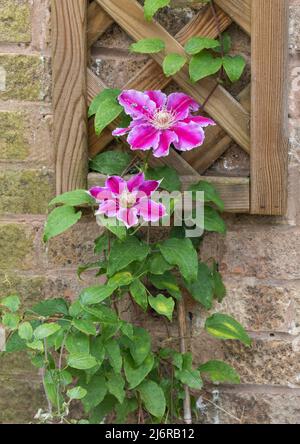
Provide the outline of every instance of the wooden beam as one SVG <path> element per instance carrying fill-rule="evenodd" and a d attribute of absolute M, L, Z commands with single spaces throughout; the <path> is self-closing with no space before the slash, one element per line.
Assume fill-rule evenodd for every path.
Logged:
<path fill-rule="evenodd" d="M 249 201 L 249 178 L 230 178 L 224 177 L 200 176 L 196 178 L 193 176 L 181 176 L 181 180 L 183 185 L 183 191 L 187 190 L 191 184 L 197 183 L 200 180 L 204 180 L 213 184 L 219 192 L 224 202 L 226 212 L 241 213 L 249 213 L 250 204 Z M 95 173 L 90 173 L 88 176 L 88 183 L 89 187 L 98 185 L 103 186 L 107 176 Z"/>
<path fill-rule="evenodd" d="M 215 0 L 215 3 L 219 5 L 249 36 L 251 33 L 251 0 Z"/>
<path fill-rule="evenodd" d="M 288 44 L 288 12 L 289 8 L 288 1 L 280 0 L 252 0 L 252 118 L 251 137 L 252 141 L 251 154 L 251 213 L 267 215 L 284 215 L 286 210 L 287 190 L 288 139 L 287 132 L 287 100 L 288 94 L 287 90 Z"/>
<path fill-rule="evenodd" d="M 88 7 L 88 19 L 87 40 L 87 44 L 89 49 L 98 39 L 113 23 L 113 21 L 109 15 L 105 13 L 105 11 L 100 7 L 96 1 L 93 1 Z"/>
<path fill-rule="evenodd" d="M 162 66 L 164 58 L 166 53 L 177 53 L 185 55 L 183 47 L 161 26 L 155 21 L 148 23 L 144 20 L 143 9 L 136 1 L 130 0 L 113 0 L 96 0 L 105 10 L 129 35 L 136 40 L 144 38 L 161 38 L 166 44 L 166 51 L 158 54 L 152 54 L 154 60 Z M 208 112 L 238 144 L 248 150 L 250 145 L 249 120 L 249 114 L 244 109 L 223 87 L 219 86 L 207 104 L 206 108 Z M 203 103 L 212 90 L 215 85 L 215 80 L 209 78 L 205 79 L 198 83 L 193 84 L 190 80 L 187 65 L 172 78 L 180 85 L 182 89 L 195 98 L 198 102 Z"/>
<path fill-rule="evenodd" d="M 196 171 L 201 174 L 205 172 L 218 158 L 226 152 L 233 142 L 231 138 L 218 126 L 212 126 L 205 129 L 206 138 L 203 145 L 193 150 L 182 153 L 182 157 L 195 168 Z M 251 87 L 249 84 L 238 96 L 240 102 L 245 109 L 250 113 L 251 103 Z"/>
<path fill-rule="evenodd" d="M 87 0 L 52 0 L 51 6 L 52 16 L 52 59 L 53 81 L 53 108 L 54 120 L 53 124 L 54 138 L 54 144 L 56 151 L 56 188 L 57 194 L 79 188 L 86 188 L 88 158 L 87 151 L 87 135 L 86 70 L 87 62 L 86 58 L 87 50 L 86 40 L 87 30 Z"/>

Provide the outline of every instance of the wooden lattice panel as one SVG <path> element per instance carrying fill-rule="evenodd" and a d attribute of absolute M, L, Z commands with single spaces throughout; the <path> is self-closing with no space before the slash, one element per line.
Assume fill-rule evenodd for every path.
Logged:
<path fill-rule="evenodd" d="M 195 181 L 226 151 L 233 141 L 251 155 L 251 178 L 226 178 L 204 177 L 216 185 L 225 201 L 225 207 L 227 211 L 261 214 L 284 214 L 286 205 L 287 173 L 287 155 L 288 147 L 285 121 L 286 75 L 288 0 L 215 0 L 219 22 L 223 32 L 235 21 L 251 37 L 252 69 L 252 82 L 240 94 L 237 100 L 219 85 L 204 109 L 219 125 L 208 128 L 206 141 L 203 146 L 181 155 L 172 149 L 169 158 L 151 159 L 153 166 L 167 164 L 178 171 L 185 184 Z M 191 36 L 206 36 L 215 39 L 218 35 L 215 19 L 210 8 L 202 8 L 194 18 L 173 38 L 157 21 L 149 22 L 144 21 L 143 9 L 136 0 L 95 0 L 88 5 L 86 0 L 52 0 L 53 28 L 53 63 L 54 131 L 57 150 L 57 193 L 86 186 L 88 158 L 104 150 L 113 139 L 111 132 L 113 124 L 98 137 L 94 133 L 92 120 L 87 129 L 86 114 L 83 109 L 106 85 L 87 67 L 86 54 L 94 42 L 115 22 L 135 41 L 145 38 L 160 38 L 166 42 L 166 53 L 174 52 L 184 54 L 183 46 Z M 163 89 L 173 80 L 181 89 L 202 104 L 212 89 L 215 81 L 209 78 L 195 84 L 190 82 L 188 68 L 184 68 L 171 78 L 166 78 L 161 68 L 165 53 L 151 54 L 152 59 L 125 85 L 123 89 Z M 89 138 L 87 151 L 87 131 Z"/>

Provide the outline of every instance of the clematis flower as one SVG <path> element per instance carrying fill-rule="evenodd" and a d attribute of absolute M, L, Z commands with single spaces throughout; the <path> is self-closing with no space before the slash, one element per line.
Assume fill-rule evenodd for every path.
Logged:
<path fill-rule="evenodd" d="M 94 197 L 100 204 L 99 208 L 95 215 L 105 215 L 108 217 L 115 217 L 124 223 L 127 229 L 139 223 L 139 218 L 143 218 L 146 222 L 156 222 L 166 215 L 166 209 L 162 204 L 157 203 L 150 199 L 151 196 L 158 188 L 161 182 L 153 180 L 145 180 L 144 173 L 139 173 L 127 181 L 118 176 L 112 176 L 107 179 L 104 187 L 94 187 L 89 190 L 90 195 Z"/>
<path fill-rule="evenodd" d="M 127 140 L 132 150 L 148 150 L 152 148 L 154 157 L 163 157 L 168 155 L 172 143 L 177 150 L 188 151 L 202 145 L 205 139 L 205 134 L 203 128 L 209 125 L 215 125 L 214 121 L 208 118 L 201 116 L 195 116 L 191 113 L 199 110 L 199 104 L 189 96 L 183 93 L 173 93 L 168 96 L 160 91 L 149 91 L 141 92 L 133 90 L 126 90 L 122 92 L 118 98 L 120 105 L 123 106 L 125 113 L 131 116 L 132 120 L 129 128 L 118 128 L 112 134 L 115 136 L 120 136 L 129 133 Z"/>

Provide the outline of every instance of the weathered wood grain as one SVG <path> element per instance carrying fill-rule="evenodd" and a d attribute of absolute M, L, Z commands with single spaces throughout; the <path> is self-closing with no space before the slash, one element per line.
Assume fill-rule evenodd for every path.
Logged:
<path fill-rule="evenodd" d="M 287 123 L 287 85 L 288 23 L 288 2 L 281 0 L 252 0 L 252 114 L 251 137 L 252 142 L 251 151 L 251 213 L 267 215 L 282 215 L 286 212 L 287 190 L 287 172 L 288 150 Z"/>
<path fill-rule="evenodd" d="M 86 40 L 87 30 L 87 0 L 52 0 L 51 4 L 52 18 L 52 58 L 53 80 L 53 108 L 54 120 L 53 124 L 54 144 L 56 151 L 56 188 L 57 194 L 79 188 L 86 188 L 87 172 L 87 109 L 86 96 L 87 86 L 86 82 L 87 50 Z"/>
<path fill-rule="evenodd" d="M 88 7 L 88 17 L 87 40 L 87 44 L 89 49 L 98 39 L 113 23 L 113 21 L 109 15 L 105 13 L 105 11 L 98 5 L 96 1 L 93 1 Z"/>
<path fill-rule="evenodd" d="M 202 180 L 212 183 L 219 192 L 224 202 L 226 212 L 241 213 L 248 213 L 250 208 L 249 187 L 249 178 L 229 178 L 223 177 L 201 176 L 195 178 L 195 176 L 181 176 L 181 180 L 183 185 L 183 191 L 187 190 L 191 184 L 197 183 L 197 181 Z M 90 173 L 88 176 L 88 181 L 89 187 L 97 185 L 103 186 L 107 176 L 95 173 Z"/>
<path fill-rule="evenodd" d="M 251 34 L 251 0 L 215 0 L 215 3 L 219 5 L 233 20 L 235 22 L 249 35 Z"/>

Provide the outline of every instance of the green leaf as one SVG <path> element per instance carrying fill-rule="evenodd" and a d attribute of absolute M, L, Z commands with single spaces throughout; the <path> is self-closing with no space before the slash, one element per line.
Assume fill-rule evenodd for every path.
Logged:
<path fill-rule="evenodd" d="M 152 20 L 153 17 L 158 10 L 164 7 L 169 5 L 171 0 L 145 0 L 144 7 L 144 13 L 146 20 Z"/>
<path fill-rule="evenodd" d="M 204 210 L 204 229 L 207 231 L 211 232 L 215 232 L 223 234 L 226 234 L 227 229 L 224 221 L 219 214 L 215 209 L 207 205 L 205 205 Z"/>
<path fill-rule="evenodd" d="M 136 237 L 131 236 L 124 240 L 125 241 L 116 240 L 113 245 L 109 256 L 108 265 L 108 272 L 109 276 L 111 276 L 124 268 L 134 261 L 141 261 L 145 260 L 150 251 L 149 246 L 144 243 L 140 242 Z"/>
<path fill-rule="evenodd" d="M 33 312 L 41 316 L 46 317 L 53 316 L 57 314 L 62 314 L 68 316 L 69 312 L 68 311 L 68 306 L 65 300 L 61 298 L 57 298 L 55 299 L 51 299 L 43 301 L 33 306 L 30 310 L 30 312 Z"/>
<path fill-rule="evenodd" d="M 148 297 L 149 303 L 152 308 L 159 314 L 165 316 L 171 321 L 172 321 L 172 317 L 175 305 L 173 298 L 168 298 L 160 294 L 156 296 L 155 297 L 151 296 Z"/>
<path fill-rule="evenodd" d="M 185 49 L 187 53 L 191 55 L 195 55 L 199 53 L 205 49 L 213 49 L 219 47 L 220 44 L 218 40 L 213 39 L 205 37 L 191 37 L 193 38 L 189 39 L 185 46 Z"/>
<path fill-rule="evenodd" d="M 109 99 L 106 99 L 97 110 L 95 117 L 95 131 L 97 135 L 100 135 L 102 131 L 122 113 L 123 109 L 121 105 L 120 105 L 115 101 L 113 101 Z"/>
<path fill-rule="evenodd" d="M 95 336 L 97 334 L 96 329 L 96 328 L 93 322 L 86 320 L 80 320 L 74 319 L 72 323 L 75 328 L 83 333 L 87 335 L 91 335 Z"/>
<path fill-rule="evenodd" d="M 200 374 L 200 372 L 196 370 L 190 370 L 184 369 L 182 370 L 176 370 L 175 372 L 175 376 L 182 384 L 186 385 L 191 388 L 196 390 L 200 390 L 203 386 L 203 383 Z"/>
<path fill-rule="evenodd" d="M 27 347 L 31 348 L 31 349 L 42 352 L 44 351 L 44 345 L 42 341 L 40 340 L 34 340 L 34 341 L 27 343 Z"/>
<path fill-rule="evenodd" d="M 89 412 L 103 401 L 107 392 L 106 382 L 104 376 L 100 375 L 94 375 L 88 384 L 81 383 L 82 387 L 87 391 L 87 395 L 83 398 L 82 402 L 84 406 L 85 412 Z"/>
<path fill-rule="evenodd" d="M 5 313 L 2 318 L 2 322 L 4 326 L 5 327 L 11 330 L 14 330 L 18 328 L 18 323 L 19 325 L 20 318 L 17 314 L 11 313 Z"/>
<path fill-rule="evenodd" d="M 109 279 L 107 285 L 116 289 L 117 288 L 130 285 L 133 281 L 134 279 L 133 275 L 129 272 L 120 272 L 118 273 L 117 273 Z"/>
<path fill-rule="evenodd" d="M 136 279 L 130 286 L 130 291 L 131 295 L 137 304 L 145 311 L 147 310 L 148 304 L 147 292 L 145 287 L 142 282 L 138 279 Z"/>
<path fill-rule="evenodd" d="M 231 36 L 227 33 L 224 33 L 222 37 L 223 39 L 223 54 L 227 54 L 230 51 L 232 44 Z M 215 48 L 214 49 L 215 52 L 222 53 L 221 45 Z"/>
<path fill-rule="evenodd" d="M 200 54 L 194 55 L 191 59 L 190 63 L 189 68 L 190 77 L 193 82 L 196 82 L 204 78 L 212 75 L 217 73 L 221 68 L 223 63 L 221 58 L 214 58 L 208 51 L 204 50 Z"/>
<path fill-rule="evenodd" d="M 117 316 L 115 312 L 111 309 L 101 304 L 96 307 L 98 308 L 83 307 L 85 312 L 91 315 L 99 320 L 101 324 L 114 325 L 119 325 L 120 321 Z"/>
<path fill-rule="evenodd" d="M 132 44 L 129 49 L 132 52 L 147 54 L 157 53 L 165 49 L 165 44 L 161 39 L 157 38 L 152 38 L 154 39 L 148 38 L 150 39 L 144 39 L 140 40 L 136 43 Z"/>
<path fill-rule="evenodd" d="M 120 347 L 116 339 L 112 339 L 105 343 L 106 354 L 107 353 L 110 364 L 114 370 L 116 374 L 120 373 L 122 368 L 122 359 Z"/>
<path fill-rule="evenodd" d="M 19 308 L 21 303 L 19 296 L 15 295 L 11 295 L 0 300 L 0 306 L 2 306 L 7 308 L 11 311 L 14 312 L 18 311 Z"/>
<path fill-rule="evenodd" d="M 67 395 L 70 399 L 71 400 L 80 400 L 84 398 L 87 394 L 87 391 L 83 388 L 79 386 L 77 387 L 75 387 L 67 391 Z"/>
<path fill-rule="evenodd" d="M 214 265 L 212 273 L 212 274 L 214 289 L 214 295 L 216 299 L 220 302 L 222 302 L 222 301 L 226 295 L 226 288 L 223 282 L 221 274 L 217 271 L 217 268 L 215 263 Z"/>
<path fill-rule="evenodd" d="M 224 69 L 231 82 L 233 83 L 239 80 L 242 75 L 246 65 L 246 61 L 245 60 L 242 56 L 238 55 L 232 57 L 227 55 L 223 57 L 223 63 Z"/>
<path fill-rule="evenodd" d="M 94 252 L 96 254 L 102 254 L 103 252 L 108 250 L 109 246 L 109 239 L 107 231 L 105 231 L 101 236 L 96 239 L 95 238 L 94 245 L 95 243 Z"/>
<path fill-rule="evenodd" d="M 199 191 L 200 192 L 204 192 L 204 201 L 207 202 L 211 202 L 215 204 L 218 208 L 220 211 L 224 211 L 224 203 L 220 197 L 219 193 L 218 192 L 213 185 L 209 183 L 204 181 L 201 181 L 196 184 L 192 185 L 189 187 L 189 191 L 195 192 Z M 196 194 L 193 195 L 193 200 L 197 199 L 196 198 Z"/>
<path fill-rule="evenodd" d="M 107 379 L 106 383 L 108 390 L 112 395 L 116 397 L 120 404 L 122 404 L 125 398 L 126 393 L 124 389 L 125 385 L 125 382 L 123 378 L 120 374 L 116 374 L 112 373 L 108 375 L 107 374 Z"/>
<path fill-rule="evenodd" d="M 125 240 L 127 236 L 127 230 L 126 228 L 121 222 L 114 218 L 107 218 L 101 215 L 97 215 L 97 220 L 99 224 L 106 228 L 121 240 Z"/>
<path fill-rule="evenodd" d="M 181 70 L 187 61 L 185 57 L 180 55 L 176 53 L 169 53 L 165 58 L 163 64 L 163 68 L 164 74 L 168 77 L 175 75 L 177 72 Z"/>
<path fill-rule="evenodd" d="M 111 175 L 121 175 L 125 170 L 132 160 L 132 156 L 128 153 L 121 151 L 113 150 L 115 151 L 107 151 L 103 153 L 99 154 L 92 159 L 89 164 L 91 170 L 98 172 L 102 174 Z"/>
<path fill-rule="evenodd" d="M 115 408 L 117 416 L 115 422 L 118 424 L 123 424 L 127 423 L 127 421 L 128 415 L 136 411 L 138 407 L 138 403 L 136 399 L 135 398 L 131 398 L 131 399 L 126 398 L 122 404 L 117 404 Z"/>
<path fill-rule="evenodd" d="M 90 305 L 97 304 L 103 301 L 109 297 L 111 296 L 115 289 L 116 288 L 106 285 L 97 285 L 85 289 L 81 292 L 80 297 L 80 302 L 84 305 Z"/>
<path fill-rule="evenodd" d="M 81 370 L 87 370 L 92 368 L 96 366 L 98 364 L 97 363 L 96 359 L 92 356 L 88 354 L 82 353 L 75 353 L 77 354 L 72 354 L 68 356 L 67 362 L 70 367 Z"/>
<path fill-rule="evenodd" d="M 77 268 L 77 275 L 80 280 L 83 280 L 81 276 L 82 276 L 82 274 L 89 270 L 98 270 L 97 277 L 101 271 L 105 271 L 106 269 L 105 265 L 105 261 L 97 261 L 99 262 L 84 264 L 86 265 L 82 265 Z"/>
<path fill-rule="evenodd" d="M 130 390 L 135 388 L 143 381 L 153 368 L 154 364 L 154 356 L 151 354 L 149 354 L 143 362 L 143 363 L 138 366 L 136 366 L 134 362 L 130 356 L 125 356 L 124 363 L 124 370 L 126 378 L 129 384 L 129 388 Z"/>
<path fill-rule="evenodd" d="M 157 289 L 162 290 L 167 290 L 170 295 L 177 299 L 181 299 L 181 293 L 180 288 L 179 288 L 175 278 L 170 272 L 166 272 L 162 275 L 148 275 L 149 279 L 151 282 Z"/>
<path fill-rule="evenodd" d="M 146 173 L 147 180 L 163 180 L 160 184 L 160 188 L 166 190 L 170 192 L 175 191 L 181 191 L 181 183 L 177 172 L 173 169 L 167 166 L 162 167 L 154 168 L 149 168 Z"/>
<path fill-rule="evenodd" d="M 197 279 L 198 267 L 198 258 L 197 253 L 192 244 L 191 240 L 187 238 L 183 239 L 171 238 L 158 245 L 161 252 L 167 262 L 175 266 L 176 265 L 187 282 L 190 283 Z"/>
<path fill-rule="evenodd" d="M 151 339 L 149 334 L 145 329 L 137 327 L 134 327 L 134 338 L 130 346 L 130 352 L 136 364 L 139 365 L 142 363 L 149 354 L 151 350 Z"/>
<path fill-rule="evenodd" d="M 167 271 L 171 270 L 174 267 L 168 263 L 164 258 L 160 252 L 159 253 L 155 253 L 150 256 L 148 260 L 148 268 L 150 273 L 154 275 L 162 275 Z"/>
<path fill-rule="evenodd" d="M 166 402 L 163 390 L 159 386 L 156 382 L 149 380 L 142 383 L 138 388 L 141 398 L 146 409 L 150 414 L 157 418 L 162 418 L 165 412 L 166 408 Z"/>
<path fill-rule="evenodd" d="M 95 115 L 99 107 L 101 107 L 105 101 L 109 100 L 116 103 L 116 101 L 117 97 L 121 94 L 121 90 L 119 89 L 105 89 L 99 93 L 93 100 L 89 108 L 88 117 Z"/>
<path fill-rule="evenodd" d="M 81 354 L 88 355 L 89 353 L 89 339 L 86 335 L 81 333 L 82 332 L 71 332 L 66 338 L 65 344 L 66 346 L 67 351 L 72 355 Z"/>
<path fill-rule="evenodd" d="M 55 208 L 49 215 L 46 222 L 44 232 L 43 240 L 46 242 L 52 238 L 57 236 L 61 234 L 67 230 L 79 221 L 82 215 L 82 212 L 76 212 L 72 206 L 60 206 L 62 207 Z"/>
<path fill-rule="evenodd" d="M 41 340 L 46 338 L 54 334 L 61 329 L 61 326 L 56 323 L 46 323 L 41 325 L 34 330 L 34 336 L 36 340 Z"/>
<path fill-rule="evenodd" d="M 18 333 L 20 338 L 25 340 L 27 341 L 31 341 L 32 339 L 33 333 L 33 329 L 30 323 L 29 322 L 25 322 L 21 324 L 20 324 L 18 328 Z"/>
<path fill-rule="evenodd" d="M 243 327 L 233 318 L 227 315 L 216 313 L 206 320 L 205 327 L 206 331 L 215 337 L 220 339 L 227 340 L 239 340 L 247 346 L 251 346 L 251 340 Z"/>
<path fill-rule="evenodd" d="M 207 309 L 212 309 L 212 304 L 214 292 L 214 284 L 211 270 L 207 265 L 203 263 L 199 263 L 198 267 L 198 271 L 197 280 L 190 284 L 186 284 L 187 288 L 195 300 L 203 305 Z"/>
<path fill-rule="evenodd" d="M 229 365 L 222 361 L 212 360 L 198 367 L 198 370 L 202 373 L 207 373 L 209 376 L 212 382 L 217 383 L 229 383 L 240 384 L 240 378 L 236 370 Z"/>
<path fill-rule="evenodd" d="M 67 192 L 54 198 L 49 204 L 49 206 L 58 204 L 62 204 L 72 206 L 74 206 L 86 204 L 95 205 L 95 199 L 85 190 L 75 190 L 73 191 Z"/>
<path fill-rule="evenodd" d="M 111 395 L 106 395 L 103 401 L 92 410 L 90 415 L 89 422 L 91 424 L 101 424 L 104 420 L 108 414 L 110 414 L 113 410 L 117 402 L 115 397 Z"/>

